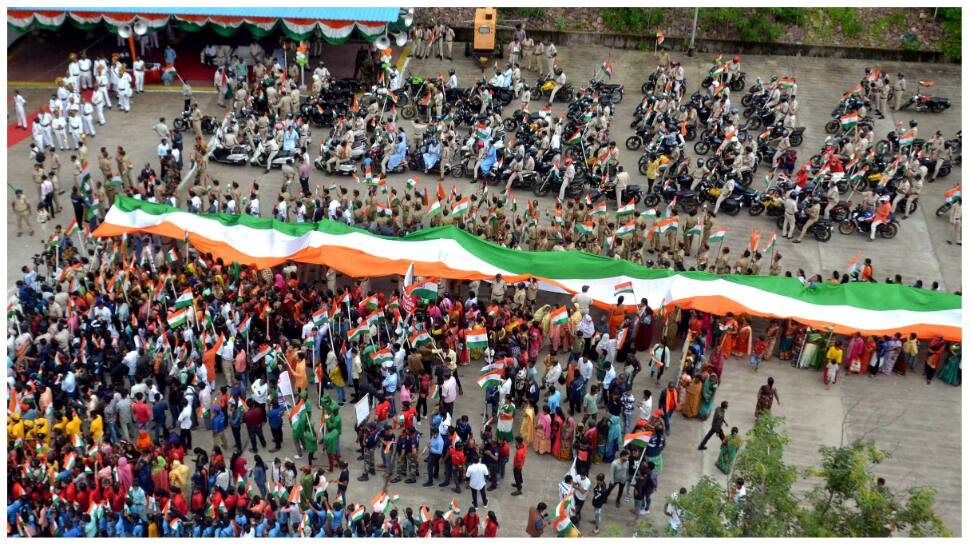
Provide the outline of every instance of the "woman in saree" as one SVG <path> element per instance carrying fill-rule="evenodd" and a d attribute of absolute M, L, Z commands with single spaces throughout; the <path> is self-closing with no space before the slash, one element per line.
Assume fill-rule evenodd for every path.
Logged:
<path fill-rule="evenodd" d="M 535 418 L 535 414 L 534 410 L 530 404 L 524 404 L 523 414 L 520 422 L 519 435 L 523 438 L 524 442 L 527 446 L 534 442 Z"/>
<path fill-rule="evenodd" d="M 798 359 L 797 368 L 806 368 L 814 366 L 816 354 L 821 351 L 824 353 L 824 350 L 820 348 L 824 342 L 824 333 L 818 330 L 813 329 L 806 334 L 805 342 Z"/>
<path fill-rule="evenodd" d="M 730 474 L 732 470 L 734 461 L 741 446 L 742 441 L 738 433 L 738 427 L 732 427 L 731 432 L 722 442 L 719 455 L 717 460 L 715 466 L 725 474 Z"/>
<path fill-rule="evenodd" d="M 634 347 L 635 351 L 639 352 L 648 350 L 652 342 L 653 328 L 653 310 L 649 307 L 647 298 L 641 298 L 638 310 L 636 331 L 634 337 Z"/>
<path fill-rule="evenodd" d="M 564 416 L 564 421 L 560 432 L 559 449 L 553 453 L 556 458 L 562 461 L 571 461 L 573 457 L 573 445 L 576 433 L 576 423 L 573 417 L 569 416 Z"/>
<path fill-rule="evenodd" d="M 942 367 L 939 373 L 940 380 L 949 385 L 956 386 L 960 386 L 960 371 L 962 355 L 961 352 L 961 347 L 959 343 L 951 343 L 948 350 L 945 353 L 945 359 Z"/>
<path fill-rule="evenodd" d="M 549 412 L 550 410 L 548 406 L 543 406 L 540 415 L 536 421 L 535 427 L 534 444 L 535 451 L 539 454 L 545 454 L 550 452 L 551 448 L 552 421 Z"/>
<path fill-rule="evenodd" d="M 542 345 L 543 339 L 543 334 L 538 321 L 532 321 L 531 325 L 528 331 L 529 357 L 532 362 L 537 362 L 539 351 Z"/>
<path fill-rule="evenodd" d="M 877 354 L 878 346 L 877 339 L 873 336 L 867 336 L 864 338 L 862 351 L 860 357 L 860 374 L 864 375 L 868 373 L 869 367 L 875 354 Z"/>
<path fill-rule="evenodd" d="M 746 318 L 742 318 L 739 326 L 738 333 L 732 348 L 732 355 L 738 358 L 743 358 L 750 355 L 752 343 L 751 327 L 750 323 Z"/>
<path fill-rule="evenodd" d="M 511 442 L 513 438 L 512 432 L 516 407 L 514 403 L 511 395 L 506 395 L 504 404 L 500 406 L 497 418 L 496 431 L 497 438 L 506 441 Z"/>
<path fill-rule="evenodd" d="M 771 320 L 765 336 L 766 348 L 762 360 L 765 361 L 770 361 L 774 353 L 777 342 L 781 332 L 781 326 L 777 320 Z"/>
<path fill-rule="evenodd" d="M 607 313 L 609 333 L 611 339 L 616 338 L 619 329 L 628 313 L 628 311 L 623 303 L 625 297 L 619 296 L 616 304 L 610 306 Z"/>
<path fill-rule="evenodd" d="M 719 347 L 721 353 L 724 358 L 731 356 L 734 350 L 734 344 L 738 330 L 738 323 L 734 318 L 732 313 L 729 312 L 723 321 L 720 322 L 717 327 L 722 332 Z"/>
<path fill-rule="evenodd" d="M 701 334 L 703 341 L 705 350 L 706 350 L 713 346 L 713 329 L 714 319 L 710 313 L 702 313 L 701 322 Z"/>
<path fill-rule="evenodd" d="M 856 332 L 849 341 L 847 348 L 845 361 L 847 374 L 857 373 L 861 373 L 861 359 L 865 343 L 863 338 L 860 332 Z"/>
<path fill-rule="evenodd" d="M 714 350 L 709 353 L 708 360 L 708 366 L 711 372 L 717 375 L 719 379 L 723 375 L 724 357 L 720 350 Z"/>
<path fill-rule="evenodd" d="M 679 378 L 677 386 L 678 390 L 677 396 L 678 402 L 677 411 L 683 411 L 686 401 L 687 395 L 687 391 L 693 379 L 685 367 Z"/>
<path fill-rule="evenodd" d="M 715 373 L 711 372 L 704 380 L 701 395 L 701 401 L 697 416 L 702 420 L 706 420 L 714 408 L 714 403 L 717 390 L 719 386 L 719 376 Z"/>
<path fill-rule="evenodd" d="M 551 424 L 550 433 L 551 445 L 550 452 L 556 457 L 560 449 L 561 431 L 564 421 L 561 408 L 557 408 L 556 412 L 551 414 Z"/>
<path fill-rule="evenodd" d="M 704 382 L 700 375 L 693 378 L 686 389 L 686 393 L 682 407 L 682 412 L 685 418 L 694 418 L 699 412 Z"/>

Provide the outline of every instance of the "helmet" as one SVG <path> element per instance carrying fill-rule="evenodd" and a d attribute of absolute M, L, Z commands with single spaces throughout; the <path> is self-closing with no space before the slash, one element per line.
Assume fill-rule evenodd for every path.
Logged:
<path fill-rule="evenodd" d="M 704 159 L 702 158 L 698 158 L 696 161 L 698 167 L 702 167 L 704 164 Z"/>
<path fill-rule="evenodd" d="M 449 69 L 449 75 L 454 75 L 455 73 L 455 69 L 451 68 L 453 69 Z"/>
<path fill-rule="evenodd" d="M 733 58 L 733 62 L 738 63 L 740 60 L 740 56 L 736 55 Z"/>
<path fill-rule="evenodd" d="M 573 162 L 572 158 L 568 157 L 565 160 L 565 164 L 567 165 L 571 165 Z"/>
<path fill-rule="evenodd" d="M 910 128 L 914 128 L 918 126 L 918 122 L 914 119 L 911 119 L 909 123 Z"/>

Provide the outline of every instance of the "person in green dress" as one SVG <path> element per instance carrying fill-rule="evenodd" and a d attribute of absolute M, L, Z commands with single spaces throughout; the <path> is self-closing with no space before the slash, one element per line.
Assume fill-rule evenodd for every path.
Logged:
<path fill-rule="evenodd" d="M 961 352 L 961 348 L 959 343 L 952 343 L 947 351 L 944 363 L 940 371 L 940 378 L 944 383 L 955 386 L 959 386 L 960 382 Z"/>
<path fill-rule="evenodd" d="M 821 331 L 812 329 L 806 334 L 804 344 L 798 359 L 797 367 L 800 368 L 814 367 L 817 355 L 820 354 L 824 355 L 825 351 L 821 347 L 824 343 L 824 335 Z"/>
<path fill-rule="evenodd" d="M 722 442 L 718 459 L 714 465 L 725 474 L 730 474 L 732 470 L 734 460 L 742 443 L 737 427 L 732 427 L 730 435 L 726 437 Z"/>
<path fill-rule="evenodd" d="M 719 379 L 716 373 L 711 372 L 704 380 L 703 389 L 701 395 L 701 401 L 697 417 L 704 421 L 712 412 L 714 404 L 716 392 L 719 385 Z"/>

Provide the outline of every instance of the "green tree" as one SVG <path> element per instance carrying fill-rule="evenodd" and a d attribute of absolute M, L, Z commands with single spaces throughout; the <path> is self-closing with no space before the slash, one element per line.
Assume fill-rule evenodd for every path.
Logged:
<path fill-rule="evenodd" d="M 886 453 L 876 448 L 874 443 L 857 441 L 848 446 L 836 447 L 821 447 L 820 452 L 822 458 L 820 468 L 806 470 L 806 476 L 820 478 L 822 483 L 814 487 L 806 496 L 806 501 L 812 508 L 805 512 L 801 526 L 803 535 L 815 536 L 864 537 L 887 537 L 892 535 L 927 536 L 948 536 L 948 532 L 934 511 L 935 491 L 929 488 L 913 488 L 907 491 L 907 498 L 901 502 L 888 487 L 880 485 L 870 467 L 885 460 Z"/>
<path fill-rule="evenodd" d="M 712 476 L 704 476 L 681 499 L 683 514 L 679 536 L 705 537 L 823 537 L 950 536 L 935 510 L 935 492 L 931 487 L 912 488 L 899 495 L 877 481 L 872 468 L 884 460 L 888 454 L 877 449 L 873 443 L 857 441 L 847 446 L 819 448 L 821 459 L 818 468 L 807 469 L 800 477 L 818 482 L 808 493 L 800 496 L 794 493 L 800 476 L 795 467 L 784 463 L 784 451 L 789 442 L 788 434 L 782 430 L 783 419 L 764 414 L 748 434 L 728 482 L 730 488 L 739 478 L 744 480 L 746 494 L 741 501 L 729 501 L 729 492 Z"/>
<path fill-rule="evenodd" d="M 766 537 L 789 536 L 796 526 L 799 512 L 799 503 L 792 490 L 799 474 L 794 466 L 785 464 L 783 460 L 784 451 L 789 442 L 789 435 L 780 428 L 784 420 L 765 413 L 748 434 L 744 447 L 738 456 L 733 469 L 732 480 L 743 479 L 747 493 L 742 503 L 742 513 L 736 523 L 742 537 Z"/>

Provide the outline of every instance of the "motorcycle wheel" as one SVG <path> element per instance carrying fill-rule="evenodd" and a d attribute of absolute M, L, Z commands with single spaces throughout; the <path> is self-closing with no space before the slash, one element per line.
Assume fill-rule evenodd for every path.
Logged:
<path fill-rule="evenodd" d="M 640 89 L 643 94 L 646 95 L 650 94 L 650 92 L 652 88 L 652 86 L 649 81 L 647 81 L 642 84 Z"/>
<path fill-rule="evenodd" d="M 508 118 L 503 121 L 503 125 L 506 131 L 508 132 L 512 132 L 516 129 L 516 125 L 515 121 L 511 118 Z"/>
<path fill-rule="evenodd" d="M 695 140 L 697 136 L 696 129 L 692 128 L 693 127 L 688 127 L 687 130 L 687 134 L 685 137 L 685 141 L 691 142 Z"/>
<path fill-rule="evenodd" d="M 750 106 L 751 105 L 752 97 L 749 93 L 748 95 L 744 95 L 741 99 L 741 104 L 746 107 Z"/>
<path fill-rule="evenodd" d="M 885 155 L 891 152 L 892 147 L 888 140 L 884 139 L 877 142 L 876 147 L 876 152 L 880 155 Z"/>
<path fill-rule="evenodd" d="M 948 212 L 952 206 L 950 203 L 944 203 L 944 204 L 937 208 L 935 212 L 936 216 L 939 217 L 943 216 L 948 213 Z"/>
<path fill-rule="evenodd" d="M 638 171 L 641 175 L 645 176 L 647 171 L 647 163 L 645 162 L 640 162 L 638 165 Z"/>
<path fill-rule="evenodd" d="M 791 146 L 795 147 L 800 146 L 803 142 L 803 136 L 800 134 L 796 134 L 798 135 L 794 135 L 789 139 L 790 141 Z"/>
<path fill-rule="evenodd" d="M 453 166 L 451 172 L 451 176 L 455 178 L 463 178 L 465 175 L 465 166 L 464 163 Z"/>
<path fill-rule="evenodd" d="M 742 176 L 740 182 L 741 186 L 745 188 L 750 187 L 753 181 L 753 175 L 752 171 L 746 171 Z"/>
<path fill-rule="evenodd" d="M 622 102 L 624 96 L 624 92 L 620 89 L 616 89 L 613 93 L 612 95 L 613 99 L 613 104 L 618 104 Z"/>
<path fill-rule="evenodd" d="M 815 226 L 813 228 L 813 235 L 816 240 L 820 242 L 826 242 L 830 240 L 832 234 L 830 228 L 826 228 Z"/>
<path fill-rule="evenodd" d="M 694 152 L 700 155 L 705 155 L 710 152 L 710 144 L 705 141 L 700 141 L 694 144 Z"/>
<path fill-rule="evenodd" d="M 723 206 L 723 203 L 721 211 L 722 210 L 726 213 L 731 216 L 737 216 L 739 213 L 741 208 L 740 204 L 737 208 L 728 208 Z"/>
<path fill-rule="evenodd" d="M 541 180 L 537 185 L 533 187 L 533 193 L 538 197 L 542 197 L 548 194 L 551 188 L 549 183 L 545 180 Z"/>
<path fill-rule="evenodd" d="M 401 111 L 401 114 L 403 118 L 408 120 L 412 119 L 416 116 L 417 112 L 414 106 L 409 104 L 403 107 Z"/>
<path fill-rule="evenodd" d="M 939 113 L 946 109 L 941 105 L 943 104 L 935 103 L 930 103 L 929 110 L 934 113 Z"/>
<path fill-rule="evenodd" d="M 187 129 L 187 125 L 183 118 L 175 118 L 173 121 L 174 128 L 180 131 L 184 131 Z"/>
<path fill-rule="evenodd" d="M 750 205 L 748 209 L 749 215 L 753 216 L 757 216 L 762 214 L 765 210 L 765 205 L 759 201 L 755 201 Z"/>
<path fill-rule="evenodd" d="M 825 124 L 824 128 L 827 134 L 834 134 L 840 129 L 840 124 L 838 120 L 834 119 Z"/>
<path fill-rule="evenodd" d="M 755 107 L 751 106 L 746 108 L 742 111 L 742 116 L 746 119 L 750 119 L 755 112 Z"/>
<path fill-rule="evenodd" d="M 759 130 L 762 126 L 762 122 L 760 116 L 754 116 L 748 119 L 748 129 L 753 130 Z"/>
<path fill-rule="evenodd" d="M 848 235 L 852 234 L 855 230 L 855 222 L 850 219 L 846 219 L 839 223 L 838 229 L 840 233 L 844 235 Z"/>
<path fill-rule="evenodd" d="M 847 192 L 848 190 L 848 186 L 847 181 L 844 180 L 844 179 L 839 181 L 836 185 L 839 190 L 839 192 L 843 194 Z"/>
<path fill-rule="evenodd" d="M 940 169 L 938 175 L 938 177 L 944 177 L 949 175 L 951 171 L 951 167 L 943 165 Z"/>
<path fill-rule="evenodd" d="M 626 139 L 625 143 L 627 150 L 636 150 L 640 149 L 642 142 L 641 138 L 637 135 L 633 135 Z"/>
<path fill-rule="evenodd" d="M 644 205 L 648 207 L 653 207 L 659 204 L 660 200 L 659 194 L 655 193 L 648 193 L 643 199 Z"/>
<path fill-rule="evenodd" d="M 881 224 L 877 230 L 882 238 L 889 239 L 893 239 L 897 235 L 898 231 L 898 226 L 895 224 Z"/>
<path fill-rule="evenodd" d="M 730 83 L 730 90 L 737 92 L 743 90 L 746 82 L 744 77 L 739 77 Z"/>

